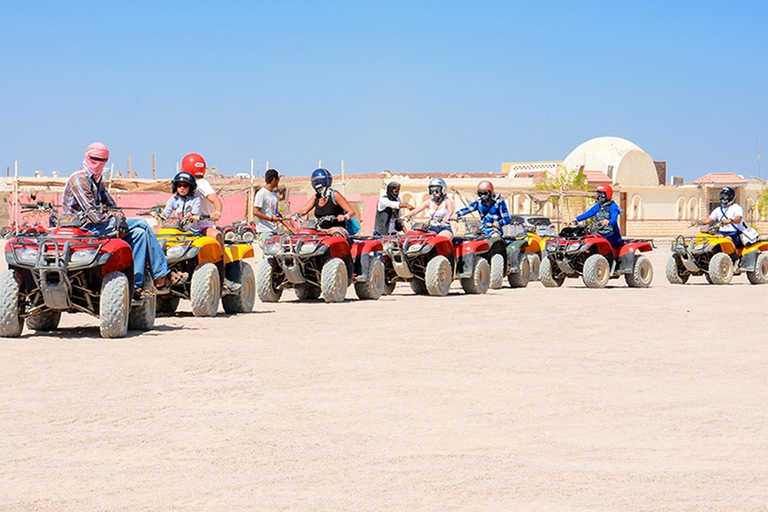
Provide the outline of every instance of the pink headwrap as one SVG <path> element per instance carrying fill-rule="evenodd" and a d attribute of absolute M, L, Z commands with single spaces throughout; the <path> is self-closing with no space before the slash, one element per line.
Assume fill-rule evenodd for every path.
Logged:
<path fill-rule="evenodd" d="M 97 182 L 101 180 L 102 175 L 106 162 L 109 158 L 110 153 L 108 148 L 103 143 L 95 142 L 88 146 L 85 153 L 85 164 L 92 173 Z M 93 158 L 103 159 L 103 161 L 95 160 Z"/>

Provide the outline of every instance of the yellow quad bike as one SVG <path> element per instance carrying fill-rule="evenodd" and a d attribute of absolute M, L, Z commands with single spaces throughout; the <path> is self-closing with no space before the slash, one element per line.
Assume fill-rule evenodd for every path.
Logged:
<path fill-rule="evenodd" d="M 253 248 L 250 244 L 240 243 L 227 243 L 225 254 L 222 254 L 221 247 L 215 239 L 190 230 L 188 226 L 192 221 L 208 217 L 202 215 L 183 218 L 171 218 L 160 221 L 157 237 L 165 253 L 170 269 L 188 273 L 190 277 L 186 282 L 171 286 L 169 294 L 157 295 L 157 313 L 171 314 L 176 311 L 180 299 L 190 300 L 194 316 L 216 317 L 220 298 L 225 312 L 229 314 L 243 313 L 251 311 L 255 302 L 256 288 L 255 275 L 250 264 L 242 260 L 255 256 Z M 233 286 L 224 287 L 225 280 Z"/>
<path fill-rule="evenodd" d="M 691 276 L 704 275 L 710 284 L 729 284 L 734 274 L 746 273 L 750 284 L 763 284 L 768 282 L 768 240 L 760 239 L 748 245 L 737 248 L 730 237 L 717 234 L 720 223 L 713 223 L 709 229 L 691 237 L 678 236 L 672 243 L 671 249 L 673 253 L 667 261 L 665 272 L 668 280 L 671 284 L 685 284 Z"/>

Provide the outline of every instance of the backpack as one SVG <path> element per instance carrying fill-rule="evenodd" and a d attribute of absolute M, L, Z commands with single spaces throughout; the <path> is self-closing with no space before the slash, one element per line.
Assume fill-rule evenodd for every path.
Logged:
<path fill-rule="evenodd" d="M 350 218 L 345 221 L 345 228 L 351 237 L 360 231 L 361 227 L 358 221 L 354 218 Z M 331 190 L 331 198 L 334 204 L 339 204 L 335 200 L 334 194 L 335 190 Z"/>

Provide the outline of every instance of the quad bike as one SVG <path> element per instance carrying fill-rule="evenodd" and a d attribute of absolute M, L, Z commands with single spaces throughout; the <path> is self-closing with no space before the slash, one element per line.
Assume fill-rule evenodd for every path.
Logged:
<path fill-rule="evenodd" d="M 189 223 L 208 217 L 203 215 L 178 218 L 174 217 L 167 219 L 158 218 L 160 225 L 157 231 L 157 237 L 165 253 L 169 268 L 173 271 L 186 272 L 191 278 L 182 283 L 172 285 L 168 294 L 157 296 L 157 313 L 174 314 L 181 299 L 190 300 L 193 316 L 210 317 L 216 316 L 220 299 L 225 312 L 229 314 L 243 313 L 251 311 L 255 301 L 256 287 L 253 269 L 244 259 L 255 256 L 252 245 L 240 243 L 227 243 L 224 254 L 222 254 L 220 243 L 213 238 L 188 230 Z M 241 286 L 224 287 L 225 280 Z M 151 213 L 157 217 L 158 211 L 154 208 Z"/>
<path fill-rule="evenodd" d="M 705 231 L 691 237 L 678 236 L 671 244 L 672 254 L 667 262 L 665 271 L 668 281 L 672 284 L 685 284 L 691 276 L 703 275 L 710 284 L 729 284 L 734 274 L 746 273 L 750 284 L 763 284 L 768 282 L 768 240 L 759 239 L 754 243 L 737 248 L 731 238 L 717 233 L 720 223 L 714 223 Z"/>
<path fill-rule="evenodd" d="M 114 213 L 120 210 L 98 207 L 83 213 L 60 215 L 58 226 L 50 232 L 16 236 L 7 242 L 5 252 L 8 269 L 0 274 L 0 335 L 6 337 L 20 337 L 25 320 L 29 329 L 44 331 L 55 330 L 58 326 L 62 312 L 87 313 L 100 319 L 100 336 L 107 338 L 125 337 L 128 329 L 148 330 L 153 327 L 155 319 L 155 295 L 132 299 L 134 286 L 133 256 L 130 245 L 120 238 L 96 235 L 81 228 L 88 212 Z"/>
<path fill-rule="evenodd" d="M 229 226 L 224 227 L 222 231 L 225 241 L 230 242 L 241 241 L 245 243 L 252 243 L 256 237 L 256 228 L 255 224 L 244 221 L 236 221 Z"/>
<path fill-rule="evenodd" d="M 628 286 L 644 288 L 650 286 L 653 276 L 653 269 L 650 260 L 643 254 L 653 250 L 654 246 L 651 240 L 633 240 L 625 239 L 621 246 L 613 248 L 607 239 L 597 233 L 591 232 L 583 225 L 564 228 L 559 235 L 546 242 L 547 254 L 541 263 L 539 274 L 540 281 L 546 287 L 558 287 L 562 285 L 566 277 L 582 277 L 584 284 L 589 288 L 604 288 L 610 279 L 624 275 Z M 597 228 L 597 222 L 592 222 L 589 227 Z"/>
<path fill-rule="evenodd" d="M 527 231 L 524 235 L 514 236 L 488 236 L 481 230 L 481 226 L 475 222 L 464 221 L 467 230 L 463 238 L 487 239 L 491 249 L 485 255 L 490 264 L 490 288 L 497 289 L 502 288 L 504 276 L 506 277 L 511 287 L 516 288 L 526 287 L 529 281 L 537 278 L 543 245 L 543 241 L 535 232 Z"/>
<path fill-rule="evenodd" d="M 326 302 L 343 302 L 349 283 L 353 283 L 358 297 L 363 300 L 376 300 L 382 295 L 385 276 L 384 264 L 381 259 L 382 242 L 374 239 L 351 238 L 318 228 L 325 222 L 334 220 L 336 216 L 325 216 L 313 221 L 307 221 L 295 234 L 275 235 L 267 239 L 264 244 L 264 257 L 257 271 L 257 290 L 261 302 L 277 302 L 286 288 L 293 288 L 299 300 L 311 300 L 319 298 L 321 294 Z"/>
<path fill-rule="evenodd" d="M 391 293 L 397 281 L 408 281 L 413 291 L 418 294 L 427 294 L 435 296 L 446 296 L 454 279 L 459 279 L 463 290 L 470 294 L 485 294 L 489 288 L 491 270 L 487 255 L 491 249 L 488 240 L 475 237 L 455 237 L 451 240 L 428 230 L 431 220 L 423 223 L 415 225 L 403 235 L 394 235 L 383 237 L 384 245 L 384 260 L 386 268 L 386 278 L 385 293 Z"/>

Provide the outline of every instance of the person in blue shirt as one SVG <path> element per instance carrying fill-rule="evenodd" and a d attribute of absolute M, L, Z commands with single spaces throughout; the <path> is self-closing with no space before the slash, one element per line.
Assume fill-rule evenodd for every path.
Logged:
<path fill-rule="evenodd" d="M 454 218 L 462 217 L 474 211 L 478 212 L 481 218 L 481 228 L 487 236 L 501 236 L 503 225 L 511 224 L 511 220 L 506 203 L 499 194 L 495 194 L 493 184 L 487 180 L 483 180 L 478 184 L 477 191 L 478 199 L 469 204 L 468 206 L 459 210 L 455 213 Z"/>
<path fill-rule="evenodd" d="M 200 214 L 201 201 L 200 197 L 195 195 L 197 187 L 196 182 L 196 178 L 190 173 L 183 171 L 176 174 L 172 181 L 172 190 L 174 194 L 167 202 L 166 206 L 163 212 L 163 217 L 168 219 L 171 215 L 181 218 Z M 199 230 L 196 226 L 190 226 L 190 229 Z"/>
<path fill-rule="evenodd" d="M 623 244 L 623 241 L 618 224 L 618 217 L 621 213 L 621 209 L 612 199 L 613 191 L 611 185 L 599 185 L 596 190 L 597 192 L 597 202 L 594 206 L 584 213 L 576 217 L 573 224 L 594 217 L 598 225 L 598 233 L 610 242 L 611 246 L 615 248 Z"/>

